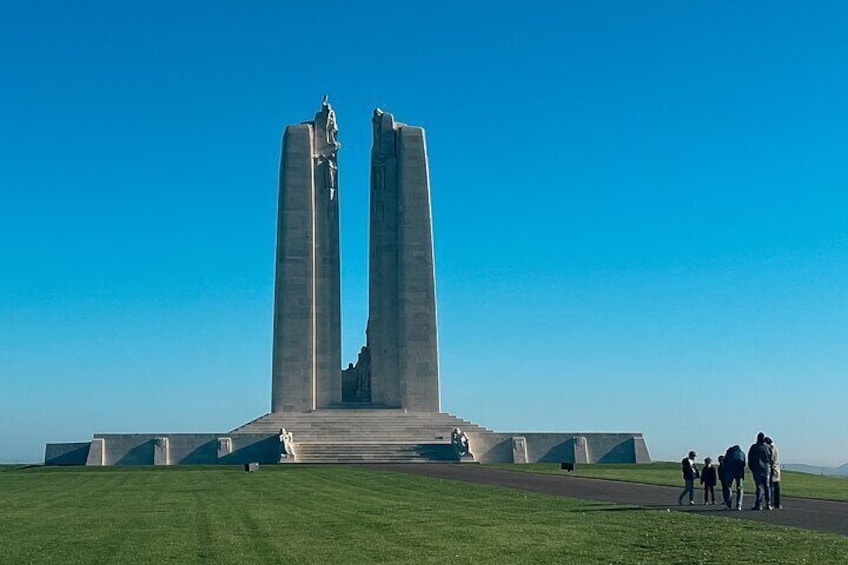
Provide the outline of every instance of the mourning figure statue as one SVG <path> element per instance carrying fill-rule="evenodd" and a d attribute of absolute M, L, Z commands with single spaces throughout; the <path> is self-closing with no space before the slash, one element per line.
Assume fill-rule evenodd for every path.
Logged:
<path fill-rule="evenodd" d="M 294 450 L 293 434 L 282 427 L 279 434 L 280 450 L 280 460 L 294 459 L 295 455 Z"/>
<path fill-rule="evenodd" d="M 454 428 L 451 434 L 451 443 L 460 458 L 467 455 L 470 455 L 470 448 L 468 436 L 458 428 Z"/>

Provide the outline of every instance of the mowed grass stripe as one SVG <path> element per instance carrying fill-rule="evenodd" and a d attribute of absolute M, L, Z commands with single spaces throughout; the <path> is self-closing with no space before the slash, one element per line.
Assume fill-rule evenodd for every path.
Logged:
<path fill-rule="evenodd" d="M 561 563 L 594 562 L 619 563 L 678 562 L 838 563 L 848 561 L 848 540 L 843 536 L 821 534 L 751 522 L 629 508 L 506 489 L 354 467 L 267 466 L 252 474 L 228 467 L 191 468 L 21 469 L 0 474 L 0 539 L 5 563 L 127 563 Z"/>

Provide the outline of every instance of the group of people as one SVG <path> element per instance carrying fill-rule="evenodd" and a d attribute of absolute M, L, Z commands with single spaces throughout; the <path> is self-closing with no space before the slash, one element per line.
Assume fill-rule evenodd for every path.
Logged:
<path fill-rule="evenodd" d="M 704 488 L 704 505 L 715 504 L 715 487 L 720 482 L 723 504 L 728 509 L 733 509 L 732 489 L 735 485 L 736 497 L 735 509 L 742 510 L 743 488 L 746 466 L 750 471 L 756 486 L 755 503 L 751 510 L 771 510 L 776 507 L 782 509 L 780 490 L 781 473 L 779 451 L 772 439 L 760 432 L 755 443 L 751 445 L 746 455 L 739 445 L 730 446 L 724 455 L 718 457 L 718 467 L 713 466 L 711 457 L 705 457 L 703 468 L 699 470 L 696 463 L 697 452 L 691 450 L 681 463 L 685 488 L 678 498 L 678 504 L 682 505 L 688 495 L 689 505 L 695 504 L 694 499 L 695 481 L 699 479 Z"/>

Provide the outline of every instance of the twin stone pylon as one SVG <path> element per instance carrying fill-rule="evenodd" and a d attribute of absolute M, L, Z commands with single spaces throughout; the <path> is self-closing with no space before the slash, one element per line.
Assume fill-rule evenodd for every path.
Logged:
<path fill-rule="evenodd" d="M 392 115 L 376 109 L 373 116 L 373 143 L 371 157 L 369 281 L 369 316 L 365 342 L 356 363 L 341 371 L 339 200 L 337 153 L 340 147 L 335 113 L 325 98 L 313 121 L 287 127 L 283 139 L 279 192 L 272 374 L 272 412 L 307 412 L 318 409 L 372 406 L 438 413 L 440 406 L 434 263 L 428 162 L 424 129 L 395 122 Z"/>

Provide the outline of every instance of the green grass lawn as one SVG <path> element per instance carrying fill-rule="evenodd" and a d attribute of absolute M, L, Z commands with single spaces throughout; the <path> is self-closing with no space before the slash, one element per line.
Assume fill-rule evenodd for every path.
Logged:
<path fill-rule="evenodd" d="M 848 563 L 848 538 L 740 520 L 595 503 L 498 488 L 346 466 L 278 466 L 249 474 L 236 467 L 44 468 L 0 468 L 0 560 L 4 563 L 271 563 L 653 563 L 657 562 Z"/>
<path fill-rule="evenodd" d="M 572 475 L 577 476 L 618 480 L 657 485 L 682 486 L 682 477 L 679 463 L 658 462 L 647 464 L 612 464 L 578 465 Z M 781 496 L 844 501 L 848 501 L 848 478 L 823 476 L 787 471 L 781 473 Z M 561 471 L 559 463 L 535 463 L 523 465 L 492 465 L 495 467 L 518 471 L 551 474 L 570 474 L 566 471 Z M 753 483 L 750 479 L 750 473 L 746 473 L 746 478 L 751 485 L 749 489 L 753 493 Z"/>

